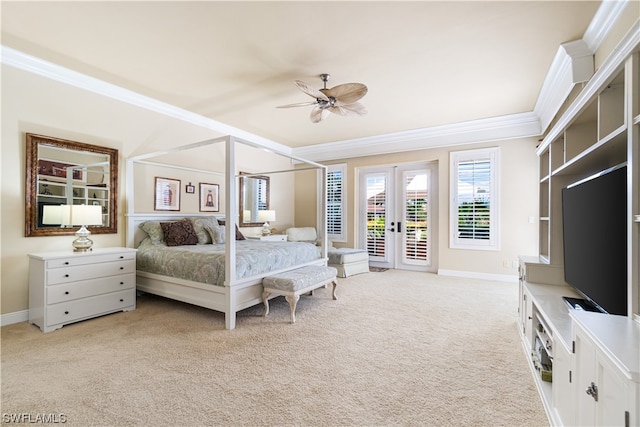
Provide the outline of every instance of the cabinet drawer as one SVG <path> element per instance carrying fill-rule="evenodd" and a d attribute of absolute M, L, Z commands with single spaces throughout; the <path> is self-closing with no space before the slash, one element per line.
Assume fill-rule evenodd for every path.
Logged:
<path fill-rule="evenodd" d="M 60 303 L 47 306 L 46 311 L 47 326 L 66 323 L 70 323 L 85 318 L 94 317 L 111 312 L 118 311 L 127 307 L 135 305 L 135 290 L 127 290 L 116 292 L 82 299 Z"/>
<path fill-rule="evenodd" d="M 66 284 L 61 284 L 47 287 L 46 291 L 48 304 L 56 303 L 94 296 L 107 293 L 135 288 L 135 274 L 125 274 L 123 275 L 105 277 L 88 281 L 74 282 Z"/>
<path fill-rule="evenodd" d="M 135 272 L 135 262 L 132 260 L 121 260 L 123 261 L 110 262 L 72 267 L 58 268 L 47 271 L 47 285 L 52 285 L 56 284 L 73 282 L 81 280 L 85 280 L 110 276 L 126 274 Z"/>
<path fill-rule="evenodd" d="M 72 256 L 64 258 L 54 259 L 46 261 L 45 268 L 49 269 L 56 268 L 70 267 L 77 266 L 107 262 L 116 261 L 132 260 L 135 259 L 135 252 L 114 252 L 114 253 L 95 255 L 84 255 Z"/>

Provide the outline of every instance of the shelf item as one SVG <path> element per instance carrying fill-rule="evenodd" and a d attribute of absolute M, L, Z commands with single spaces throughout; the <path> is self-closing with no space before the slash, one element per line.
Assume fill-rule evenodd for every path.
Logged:
<path fill-rule="evenodd" d="M 60 328 L 67 324 L 118 311 L 129 311 L 135 309 L 136 299 L 136 273 L 135 249 L 121 248 L 107 248 L 84 252 L 75 252 L 67 251 L 29 254 L 29 322 L 38 326 L 44 332 L 49 332 Z"/>

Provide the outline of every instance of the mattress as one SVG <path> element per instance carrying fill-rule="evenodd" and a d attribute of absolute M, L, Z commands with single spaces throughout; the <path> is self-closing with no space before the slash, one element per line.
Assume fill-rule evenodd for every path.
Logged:
<path fill-rule="evenodd" d="M 153 244 L 150 239 L 145 239 L 138 248 L 136 258 L 137 270 L 204 283 L 220 286 L 224 286 L 225 274 L 225 244 L 215 244 L 173 246 L 169 247 L 164 244 Z M 310 243 L 300 242 L 274 242 L 255 240 L 236 241 L 236 279 L 241 279 L 266 273 L 312 261 L 320 258 L 316 246 Z"/>

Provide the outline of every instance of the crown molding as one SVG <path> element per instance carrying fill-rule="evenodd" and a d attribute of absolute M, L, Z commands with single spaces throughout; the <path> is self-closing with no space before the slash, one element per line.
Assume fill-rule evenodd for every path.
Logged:
<path fill-rule="evenodd" d="M 0 56 L 2 64 L 16 68 L 37 75 L 129 104 L 191 124 L 218 132 L 224 135 L 230 135 L 252 143 L 260 147 L 291 156 L 291 147 L 281 144 L 243 130 L 158 100 L 126 89 L 46 61 L 5 46 L 0 46 Z"/>
<path fill-rule="evenodd" d="M 630 2 L 629 0 L 620 1 L 605 0 L 601 4 L 586 31 L 583 38 L 591 52 L 596 52 L 623 12 Z"/>
<path fill-rule="evenodd" d="M 541 132 L 538 117 L 533 113 L 521 113 L 505 116 L 477 120 L 394 133 L 294 148 L 293 152 L 296 156 L 315 161 L 323 161 L 340 159 L 427 149 L 439 147 L 534 136 L 538 136 Z"/>
<path fill-rule="evenodd" d="M 535 152 L 539 155 L 547 148 L 552 141 L 556 139 L 591 99 L 595 96 L 614 74 L 618 70 L 623 66 L 624 62 L 640 45 L 640 18 L 639 18 L 607 59 L 600 67 L 573 102 L 569 106 L 549 131 Z"/>

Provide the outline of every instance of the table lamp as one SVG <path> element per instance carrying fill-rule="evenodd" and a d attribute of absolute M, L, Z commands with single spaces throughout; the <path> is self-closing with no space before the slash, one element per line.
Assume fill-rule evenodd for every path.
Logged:
<path fill-rule="evenodd" d="M 276 221 L 276 214 L 274 210 L 259 210 L 258 213 L 258 222 L 264 222 L 262 230 L 262 235 L 267 236 L 271 234 L 271 228 L 268 221 Z"/>
<path fill-rule="evenodd" d="M 102 206 L 98 205 L 54 205 L 50 206 L 44 206 L 43 213 L 43 224 L 58 224 L 62 226 L 81 226 L 79 230 L 74 234 L 78 237 L 73 242 L 74 252 L 83 252 L 92 250 L 93 241 L 89 237 L 91 232 L 85 227 L 91 225 L 102 225 Z"/>
<path fill-rule="evenodd" d="M 70 215 L 68 225 L 79 225 L 82 227 L 74 234 L 78 237 L 72 243 L 75 252 L 82 252 L 92 250 L 93 241 L 87 237 L 92 233 L 85 227 L 89 225 L 103 225 L 102 214 L 102 206 L 98 205 L 71 205 Z"/>

